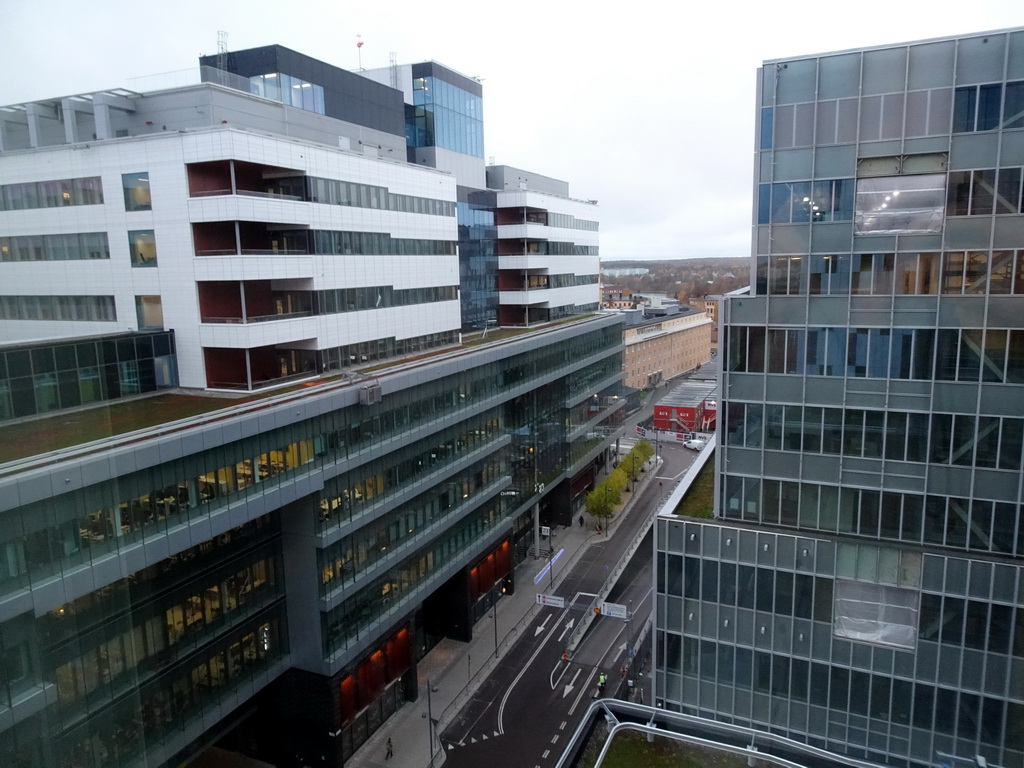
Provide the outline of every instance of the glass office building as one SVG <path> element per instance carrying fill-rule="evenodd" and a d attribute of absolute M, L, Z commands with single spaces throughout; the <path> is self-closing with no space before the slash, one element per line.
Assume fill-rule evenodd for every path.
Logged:
<path fill-rule="evenodd" d="M 658 520 L 657 697 L 665 707 L 764 729 L 871 761 L 903 766 L 984 761 L 1002 766 L 1024 766 L 1024 495 L 1021 459 L 1024 436 L 1024 29 L 1009 30 L 766 62 L 759 71 L 751 292 L 724 302 L 722 392 L 715 523 Z"/>

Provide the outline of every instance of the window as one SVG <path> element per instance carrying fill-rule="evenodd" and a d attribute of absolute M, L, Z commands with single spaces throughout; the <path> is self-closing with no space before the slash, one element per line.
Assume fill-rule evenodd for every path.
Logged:
<path fill-rule="evenodd" d="M 932 233 L 941 231 L 945 198 L 945 174 L 922 174 L 915 175 L 862 178 L 857 180 L 855 230 L 857 234 L 887 234 Z"/>
<path fill-rule="evenodd" d="M 918 619 L 918 598 L 915 590 L 885 585 L 837 579 L 835 583 L 834 620 L 833 627 L 835 637 L 912 649 L 916 647 Z"/>
<path fill-rule="evenodd" d="M 162 300 L 160 296 L 149 296 L 143 295 L 135 297 L 138 326 L 140 330 L 147 329 L 163 329 Z"/>
<path fill-rule="evenodd" d="M 126 211 L 147 211 L 152 209 L 149 177 L 148 172 L 122 174 L 122 181 Z"/>
<path fill-rule="evenodd" d="M 987 131 L 999 128 L 1017 128 L 1024 127 L 1024 81 L 1006 82 L 1005 87 L 1000 83 L 960 87 L 955 89 L 953 115 L 953 133 L 965 132 Z"/>
<path fill-rule="evenodd" d="M 853 181 L 849 179 L 778 183 L 770 185 L 770 222 L 775 224 L 788 223 L 835 221 L 849 221 L 853 216 Z M 763 218 L 767 192 L 766 185 L 762 185 L 761 194 L 759 201 L 759 216 Z"/>
<path fill-rule="evenodd" d="M 137 230 L 128 232 L 129 245 L 132 267 L 148 267 L 157 265 L 157 255 L 154 232 L 153 230 Z"/>
<path fill-rule="evenodd" d="M 101 182 L 99 176 L 73 179 L 0 185 L 0 210 L 18 210 L 75 205 L 84 205 L 101 204 L 103 199 Z"/>

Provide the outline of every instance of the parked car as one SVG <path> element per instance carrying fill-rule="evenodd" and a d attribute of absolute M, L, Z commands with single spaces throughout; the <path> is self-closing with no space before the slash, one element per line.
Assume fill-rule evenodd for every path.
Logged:
<path fill-rule="evenodd" d="M 682 445 L 687 448 L 697 451 L 702 450 L 707 444 L 705 440 L 701 439 L 691 439 L 683 442 Z"/>

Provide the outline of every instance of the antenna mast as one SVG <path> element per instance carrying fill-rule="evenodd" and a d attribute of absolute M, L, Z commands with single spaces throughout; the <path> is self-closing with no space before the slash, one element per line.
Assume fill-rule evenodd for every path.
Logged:
<path fill-rule="evenodd" d="M 219 70 L 223 72 L 227 70 L 227 55 L 228 51 L 227 44 L 228 31 L 219 30 L 217 34 L 218 39 L 217 48 L 217 66 Z"/>
<path fill-rule="evenodd" d="M 358 55 L 358 69 L 362 72 L 361 55 L 361 49 L 364 44 L 361 38 L 361 34 L 357 34 L 357 43 L 356 43 Z"/>

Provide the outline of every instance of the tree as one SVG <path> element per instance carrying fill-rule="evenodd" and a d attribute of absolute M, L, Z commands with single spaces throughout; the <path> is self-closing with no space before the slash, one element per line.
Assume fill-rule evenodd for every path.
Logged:
<path fill-rule="evenodd" d="M 634 447 L 620 463 L 620 467 L 625 473 L 628 478 L 634 482 L 637 480 L 639 474 L 644 461 Z"/>
<path fill-rule="evenodd" d="M 613 508 L 607 488 L 603 482 L 586 495 L 586 512 L 604 523 L 610 516 Z"/>
<path fill-rule="evenodd" d="M 637 452 L 641 457 L 642 461 L 645 462 L 651 458 L 656 451 L 649 441 L 645 440 L 641 440 L 634 446 L 633 450 Z"/>

